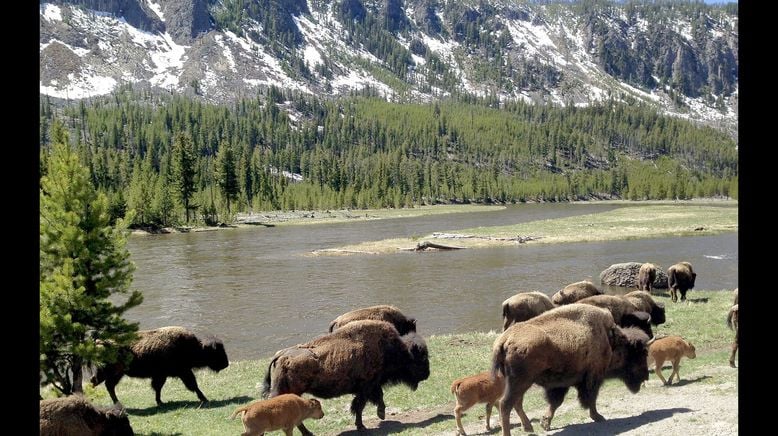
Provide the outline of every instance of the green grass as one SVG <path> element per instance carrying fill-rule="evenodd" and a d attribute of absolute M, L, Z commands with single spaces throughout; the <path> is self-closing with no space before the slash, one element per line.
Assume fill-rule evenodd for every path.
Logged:
<path fill-rule="evenodd" d="M 149 380 L 125 377 L 116 388 L 117 395 L 126 408 L 136 435 L 196 435 L 239 434 L 243 430 L 239 419 L 229 420 L 228 416 L 237 407 L 259 398 L 259 388 L 270 358 L 266 358 L 255 361 L 239 361 L 217 374 L 204 369 L 196 374 L 201 389 L 212 402 L 201 408 L 194 394 L 186 390 L 178 379 L 169 379 L 161 393 L 166 405 L 156 407 Z M 396 420 L 392 413 L 418 412 L 422 426 L 407 426 L 400 433 L 407 435 L 427 435 L 431 432 L 452 432 L 455 428 L 453 413 L 454 398 L 450 391 L 450 384 L 454 379 L 489 369 L 491 346 L 499 334 L 493 331 L 451 335 L 435 335 L 427 337 L 430 356 L 431 376 L 414 392 L 402 385 L 385 388 L 385 402 L 387 406 L 387 420 Z M 732 292 L 691 290 L 687 295 L 688 303 L 672 303 L 666 295 L 655 295 L 655 299 L 666 304 L 666 323 L 655 329 L 658 334 L 677 334 L 692 342 L 697 348 L 697 359 L 684 359 L 681 363 L 682 381 L 696 373 L 700 383 L 715 385 L 737 381 L 737 370 L 728 368 L 729 348 L 734 334 L 726 328 L 725 318 L 732 301 Z M 348 410 L 352 395 L 322 401 L 325 417 L 321 420 L 310 420 L 305 423 L 315 434 L 328 435 L 354 429 L 353 419 Z M 560 409 L 553 421 L 555 427 L 588 420 L 587 412 L 578 406 L 572 389 L 564 405 L 572 407 Z M 532 387 L 525 398 L 525 409 L 533 422 L 540 417 L 546 405 L 538 388 Z M 601 403 L 607 399 L 625 395 L 627 391 L 620 381 L 608 380 L 601 391 Z M 100 406 L 112 404 L 103 385 L 94 388 L 86 387 L 86 395 Z M 482 422 L 483 405 L 476 405 L 463 417 L 463 424 Z M 367 428 L 376 428 L 375 407 L 369 403 L 363 414 Z M 663 387 L 653 384 L 641 390 L 662 392 Z M 649 379 L 656 384 L 656 377 L 652 372 Z M 497 426 L 496 415 L 492 415 L 493 424 Z"/>
<path fill-rule="evenodd" d="M 470 228 L 448 233 L 477 236 L 479 238 L 457 239 L 438 238 L 433 240 L 440 244 L 471 248 L 500 245 L 516 245 L 514 241 L 494 239 L 492 238 L 514 238 L 518 236 L 532 236 L 540 238 L 525 243 L 532 244 L 582 242 L 653 238 L 673 236 L 691 236 L 714 235 L 738 230 L 738 208 L 693 204 L 688 202 L 681 204 L 635 204 L 605 212 L 554 219 L 541 220 L 503 226 Z M 409 238 L 394 238 L 378 241 L 370 241 L 329 250 L 334 253 L 351 252 L 393 253 L 400 249 L 414 248 L 418 240 Z M 427 235 L 421 239 L 429 239 L 432 235 Z"/>

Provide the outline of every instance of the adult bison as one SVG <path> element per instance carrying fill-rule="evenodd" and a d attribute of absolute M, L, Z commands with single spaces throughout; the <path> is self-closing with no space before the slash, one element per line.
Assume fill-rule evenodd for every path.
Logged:
<path fill-rule="evenodd" d="M 119 436 L 130 436 L 134 434 L 127 416 L 121 405 L 110 408 L 98 408 L 93 405 L 81 395 L 76 394 L 61 398 L 41 400 L 39 409 L 40 417 L 40 427 L 39 431 L 41 436 L 102 436 L 106 435 Z"/>
<path fill-rule="evenodd" d="M 633 291 L 624 295 L 625 298 L 637 308 L 637 310 L 649 313 L 651 318 L 651 323 L 655 325 L 663 324 L 666 320 L 665 313 L 665 307 L 663 303 L 657 303 L 648 291 Z"/>
<path fill-rule="evenodd" d="M 387 384 L 405 384 L 415 391 L 420 382 L 426 380 L 430 375 L 427 346 L 422 337 L 414 332 L 401 336 L 395 327 L 384 321 L 363 320 L 351 322 L 328 334 L 306 343 L 278 351 L 269 364 L 262 388 L 263 397 L 273 397 L 287 393 L 301 394 L 308 393 L 321 398 L 332 398 L 347 394 L 355 394 L 350 411 L 356 415 L 355 422 L 357 429 L 363 430 L 362 413 L 367 401 L 376 405 L 378 418 L 385 419 L 385 409 L 382 387 Z M 301 423 L 298 427 L 304 434 L 311 434 Z"/>
<path fill-rule="evenodd" d="M 568 285 L 554 294 L 551 298 L 552 302 L 556 305 L 564 305 L 573 303 L 590 296 L 602 294 L 602 291 L 595 286 L 591 281 L 580 281 Z"/>
<path fill-rule="evenodd" d="M 398 331 L 400 335 L 404 335 L 410 332 L 416 332 L 416 319 L 405 316 L 397 307 L 389 305 L 377 305 L 351 311 L 339 316 L 329 324 L 329 331 L 332 332 L 345 325 L 351 322 L 361 320 L 375 320 L 388 322 L 394 326 Z"/>
<path fill-rule="evenodd" d="M 550 298 L 541 292 L 534 291 L 532 292 L 525 292 L 519 293 L 505 300 L 502 304 L 503 330 L 506 330 L 511 324 L 527 320 L 555 307 Z"/>
<path fill-rule="evenodd" d="M 633 303 L 623 296 L 609 295 L 595 295 L 597 296 L 588 297 L 578 301 L 579 304 L 584 304 L 591 305 L 608 310 L 611 314 L 616 324 L 622 327 L 637 327 L 644 331 L 649 337 L 653 337 L 653 333 L 650 326 L 651 318 L 650 314 L 637 308 Z"/>
<path fill-rule="evenodd" d="M 109 394 L 114 403 L 119 402 L 115 393 L 115 387 L 124 375 L 141 378 L 151 378 L 151 384 L 156 394 L 155 398 L 158 405 L 162 405 L 161 390 L 168 377 L 179 377 L 187 389 L 196 393 L 200 401 L 207 402 L 205 395 L 200 391 L 192 369 L 207 367 L 217 372 L 227 367 L 229 363 L 222 341 L 212 337 L 199 338 L 188 329 L 176 326 L 171 326 L 138 332 L 138 339 L 127 348 L 120 350 L 120 357 L 130 353 L 130 360 L 127 366 L 119 362 L 98 368 L 91 380 L 94 387 L 104 381 Z"/>
<path fill-rule="evenodd" d="M 653 283 L 656 278 L 656 274 L 657 270 L 655 265 L 651 263 L 644 263 L 640 268 L 638 274 L 638 290 L 643 291 L 651 292 Z"/>
<path fill-rule="evenodd" d="M 668 278 L 668 284 L 673 302 L 677 302 L 677 294 L 680 290 L 681 301 L 686 301 L 686 292 L 694 287 L 695 284 L 696 274 L 693 270 L 692 266 L 689 262 L 683 261 L 669 267 L 667 272 Z"/>
<path fill-rule="evenodd" d="M 620 378 L 632 393 L 638 392 L 643 381 L 648 379 L 647 356 L 647 336 L 637 328 L 622 329 L 616 325 L 611 314 L 607 310 L 584 304 L 572 304 L 553 309 L 527 321 L 512 325 L 494 342 L 492 355 L 493 373 L 504 376 L 506 380 L 505 390 L 500 405 L 503 436 L 510 436 L 509 420 L 511 408 L 515 409 L 520 418 L 525 432 L 534 430 L 523 409 L 524 394 L 534 383 L 544 388 L 549 407 L 541 422 L 543 428 L 548 431 L 555 411 L 561 404 L 570 387 L 576 387 L 581 405 L 590 410 L 590 416 L 595 422 L 606 419 L 596 411 L 596 401 L 600 387 L 606 378 Z"/>

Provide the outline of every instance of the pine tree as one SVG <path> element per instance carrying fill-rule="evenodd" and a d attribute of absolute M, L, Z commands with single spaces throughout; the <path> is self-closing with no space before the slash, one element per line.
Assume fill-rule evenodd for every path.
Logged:
<path fill-rule="evenodd" d="M 40 207 L 40 357 L 41 383 L 50 383 L 65 395 L 82 391 L 82 366 L 117 361 L 117 347 L 126 345 L 135 338 L 138 325 L 122 318 L 123 312 L 142 303 L 142 295 L 137 291 L 129 292 L 134 266 L 129 258 L 130 254 L 126 247 L 126 225 L 124 220 L 118 220 L 115 226 L 111 226 L 108 200 L 105 195 L 97 193 L 89 179 L 89 171 L 79 163 L 77 154 L 63 143 L 55 143 L 50 157 L 46 176 L 42 177 L 39 197 Z M 129 295 L 123 304 L 115 305 L 108 298 L 116 294 Z"/>
<path fill-rule="evenodd" d="M 230 204 L 231 200 L 236 200 L 240 191 L 235 154 L 232 147 L 229 143 L 223 143 L 220 147 L 217 156 L 216 169 L 217 183 L 226 202 L 227 212 L 230 215 Z"/>
<path fill-rule="evenodd" d="M 176 135 L 173 145 L 173 177 L 177 192 L 185 210 L 187 225 L 190 219 L 190 201 L 196 190 L 195 184 L 196 166 L 196 157 L 193 149 L 191 137 L 185 133 L 181 132 Z"/>

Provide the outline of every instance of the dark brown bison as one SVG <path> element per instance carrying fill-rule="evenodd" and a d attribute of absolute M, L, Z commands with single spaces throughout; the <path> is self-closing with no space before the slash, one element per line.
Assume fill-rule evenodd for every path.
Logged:
<path fill-rule="evenodd" d="M 588 297 L 578 301 L 578 303 L 591 305 L 606 309 L 610 312 L 616 324 L 622 327 L 637 327 L 644 331 L 649 337 L 653 337 L 653 333 L 650 326 L 651 321 L 651 317 L 649 313 L 639 310 L 633 303 L 623 296 L 609 295 L 595 295 L 597 296 Z"/>
<path fill-rule="evenodd" d="M 734 368 L 736 367 L 735 361 L 735 357 L 738 349 L 739 339 L 738 319 L 739 305 L 735 304 L 728 310 L 727 320 L 727 324 L 729 328 L 735 331 L 735 336 L 734 340 L 732 344 L 732 349 L 729 360 L 730 366 Z"/>
<path fill-rule="evenodd" d="M 555 307 L 550 298 L 546 295 L 540 292 L 532 291 L 534 292 L 527 292 L 519 293 L 505 300 L 502 304 L 503 330 L 506 330 L 511 324 L 527 320 Z"/>
<path fill-rule="evenodd" d="M 506 380 L 505 390 L 500 405 L 503 436 L 510 436 L 509 418 L 512 407 L 518 413 L 525 431 L 534 431 L 523 409 L 524 394 L 535 383 L 544 388 L 549 407 L 541 422 L 543 428 L 548 431 L 555 411 L 561 404 L 570 387 L 576 387 L 581 405 L 589 410 L 590 416 L 595 422 L 606 419 L 596 411 L 596 400 L 601 386 L 606 378 L 620 378 L 632 393 L 638 392 L 643 381 L 648 379 L 647 356 L 647 337 L 640 329 L 618 327 L 607 310 L 585 304 L 572 304 L 553 309 L 525 322 L 514 324 L 495 341 L 492 354 L 493 372 L 504 376 Z"/>
<path fill-rule="evenodd" d="M 653 283 L 656 278 L 656 266 L 651 263 L 644 263 L 640 268 L 638 274 L 638 290 L 644 291 L 651 292 Z"/>
<path fill-rule="evenodd" d="M 62 398 L 50 399 L 40 401 L 40 436 L 130 436 L 134 434 L 128 418 L 120 404 L 110 408 L 98 408 L 93 405 L 81 395 L 73 395 Z"/>
<path fill-rule="evenodd" d="M 669 267 L 667 272 L 668 278 L 668 284 L 673 302 L 677 302 L 677 294 L 680 290 L 681 301 L 686 301 L 686 292 L 694 287 L 696 276 L 690 263 L 683 261 Z"/>
<path fill-rule="evenodd" d="M 573 303 L 590 296 L 602 294 L 602 291 L 595 286 L 591 281 L 580 281 L 568 285 L 554 294 L 551 298 L 552 302 L 556 305 L 564 305 Z"/>
<path fill-rule="evenodd" d="M 362 320 L 348 323 L 333 332 L 306 343 L 278 351 L 269 364 L 262 388 L 262 395 L 272 397 L 287 393 L 301 394 L 308 393 L 321 398 L 332 398 L 347 394 L 355 394 L 350 410 L 356 415 L 355 424 L 358 429 L 365 429 L 362 420 L 362 412 L 368 401 L 376 405 L 378 418 L 385 419 L 385 409 L 382 387 L 387 384 L 404 384 L 415 390 L 420 382 L 429 378 L 429 364 L 427 346 L 422 337 L 414 332 L 401 336 L 395 327 L 384 321 Z M 297 427 L 305 434 L 311 434 L 302 424 Z"/>
<path fill-rule="evenodd" d="M 350 322 L 361 320 L 373 320 L 384 321 L 394 325 L 400 335 L 404 335 L 410 332 L 416 332 L 416 320 L 405 316 L 397 307 L 389 305 L 379 305 L 358 309 L 351 311 L 339 316 L 329 324 L 329 331 L 332 332 Z"/>
<path fill-rule="evenodd" d="M 657 325 L 663 324 L 666 320 L 665 313 L 665 307 L 663 303 L 657 303 L 648 291 L 634 291 L 624 295 L 624 297 L 640 311 L 646 312 L 650 314 L 652 324 Z"/>
<path fill-rule="evenodd" d="M 141 378 L 151 378 L 151 383 L 156 394 L 155 398 L 158 405 L 162 405 L 161 390 L 168 377 L 179 377 L 187 389 L 196 393 L 200 401 L 204 402 L 208 401 L 199 388 L 192 369 L 207 367 L 217 372 L 227 367 L 229 363 L 222 341 L 212 337 L 199 338 L 186 328 L 173 326 L 138 332 L 138 339 L 128 348 L 120 350 L 120 355 L 130 353 L 130 362 L 128 366 L 118 363 L 99 368 L 91 380 L 94 387 L 104 381 L 110 396 L 114 402 L 119 402 L 115 393 L 115 387 L 124 375 Z"/>

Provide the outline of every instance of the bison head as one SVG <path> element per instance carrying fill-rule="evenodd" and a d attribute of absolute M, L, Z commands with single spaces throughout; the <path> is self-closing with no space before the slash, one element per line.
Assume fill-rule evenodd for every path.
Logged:
<path fill-rule="evenodd" d="M 426 343 L 422 337 L 414 332 L 410 332 L 402 337 L 403 341 L 406 345 L 410 354 L 410 360 L 403 370 L 401 377 L 401 381 L 407 385 L 413 390 L 416 390 L 420 382 L 425 380 L 430 376 L 428 353 Z"/>
<path fill-rule="evenodd" d="M 620 323 L 622 327 L 634 327 L 638 328 L 644 332 L 649 338 L 654 336 L 651 327 L 651 317 L 648 313 L 641 311 L 636 311 L 631 313 L 623 315 Z"/>
<path fill-rule="evenodd" d="M 639 328 L 635 327 L 623 328 L 616 327 L 611 338 L 611 342 L 613 353 L 609 369 L 609 375 L 616 377 L 622 380 L 631 392 L 636 393 L 639 391 L 643 381 L 648 380 L 649 375 L 647 362 L 648 352 L 648 348 L 647 344 L 649 340 L 648 336 Z"/>
<path fill-rule="evenodd" d="M 664 303 L 654 303 L 656 304 L 652 307 L 651 314 L 651 322 L 655 325 L 659 325 L 665 323 L 666 320 L 665 315 L 665 308 Z"/>
<path fill-rule="evenodd" d="M 212 370 L 217 372 L 228 367 L 229 363 L 227 355 L 223 344 L 221 340 L 210 337 L 201 342 L 202 344 L 202 360 L 203 358 L 202 366 L 207 366 Z"/>
<path fill-rule="evenodd" d="M 119 436 L 133 436 L 134 434 L 133 429 L 131 428 L 129 420 L 123 406 L 119 402 L 113 407 L 103 411 L 103 413 L 106 419 L 106 423 L 103 430 L 100 434 L 104 435 Z"/>

